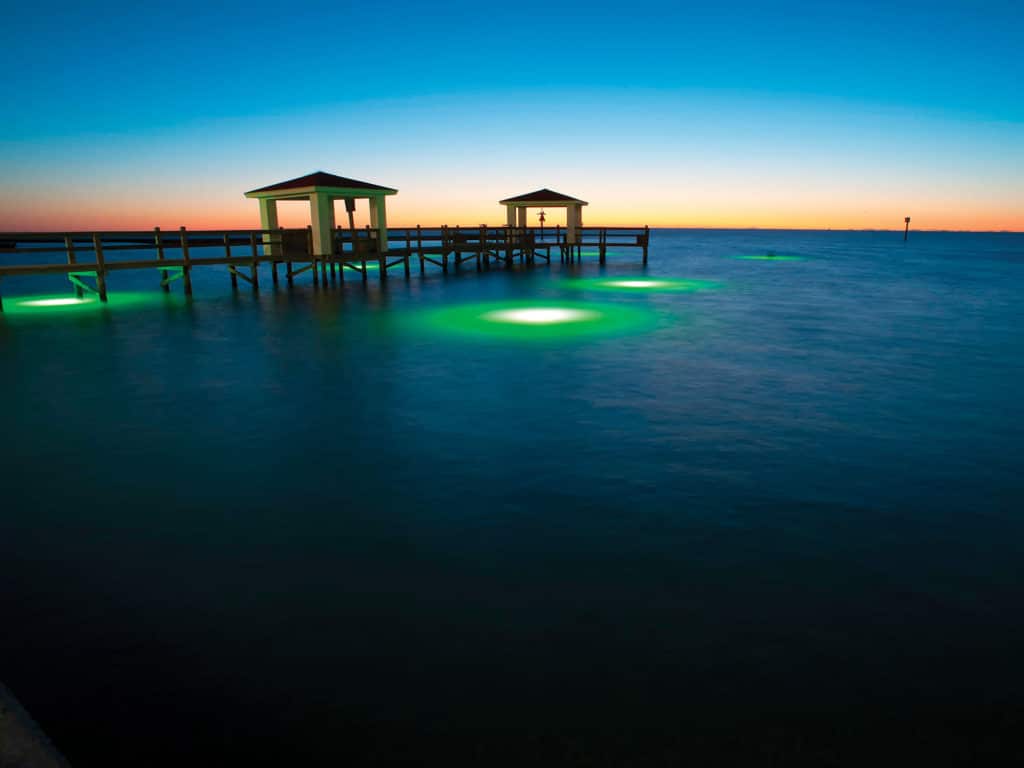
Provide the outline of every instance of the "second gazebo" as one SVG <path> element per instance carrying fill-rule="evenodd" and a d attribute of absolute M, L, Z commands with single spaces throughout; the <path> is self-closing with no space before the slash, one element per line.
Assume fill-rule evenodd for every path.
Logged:
<path fill-rule="evenodd" d="M 579 238 L 577 230 L 582 224 L 582 208 L 588 202 L 545 188 L 533 192 L 509 198 L 499 201 L 502 205 L 506 206 L 508 226 L 524 228 L 528 226 L 527 219 L 527 208 L 565 208 L 567 212 L 566 221 L 566 243 L 575 244 Z"/>

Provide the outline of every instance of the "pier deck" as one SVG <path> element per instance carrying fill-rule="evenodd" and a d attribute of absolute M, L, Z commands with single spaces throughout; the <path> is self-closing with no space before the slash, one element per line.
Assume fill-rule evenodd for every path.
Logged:
<path fill-rule="evenodd" d="M 309 272 L 315 285 L 336 277 L 342 281 L 346 270 L 357 272 L 365 282 L 368 278 L 368 264 L 377 264 L 381 281 L 387 279 L 389 270 L 400 267 L 408 278 L 412 262 L 418 260 L 421 274 L 429 263 L 447 272 L 472 261 L 478 271 L 492 266 L 531 265 L 557 257 L 564 263 L 581 260 L 584 248 L 596 250 L 600 263 L 604 264 L 609 250 L 640 249 L 643 264 L 647 264 L 650 228 L 576 227 L 574 232 L 564 228 L 506 227 L 420 227 L 387 229 L 389 247 L 385 252 L 379 248 L 375 229 L 336 229 L 332 254 L 314 254 L 312 229 L 188 231 L 184 226 L 177 231 L 107 232 L 48 232 L 0 233 L 0 278 L 31 275 L 66 274 L 77 296 L 94 292 L 102 302 L 107 300 L 107 277 L 112 271 L 158 269 L 160 287 L 167 292 L 180 279 L 185 295 L 192 295 L 191 272 L 197 267 L 224 266 L 234 288 L 240 279 L 259 289 L 260 265 L 270 265 L 272 283 L 278 285 L 281 271 L 290 285 L 298 276 Z M 135 258 L 139 251 L 155 252 L 155 257 Z"/>

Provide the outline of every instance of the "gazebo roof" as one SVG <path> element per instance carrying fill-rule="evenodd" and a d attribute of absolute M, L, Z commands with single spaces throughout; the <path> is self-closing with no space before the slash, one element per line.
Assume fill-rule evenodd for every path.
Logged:
<path fill-rule="evenodd" d="M 246 192 L 245 196 L 262 196 L 268 193 L 282 192 L 286 195 L 312 191 L 336 191 L 340 193 L 352 193 L 365 192 L 375 196 L 383 194 L 397 194 L 396 189 L 349 178 L 339 176 L 321 171 L 317 171 L 306 175 Z"/>
<path fill-rule="evenodd" d="M 500 204 L 532 203 L 539 204 L 550 204 L 554 205 L 568 203 L 574 203 L 583 205 L 587 205 L 588 203 L 579 199 L 545 188 L 539 190 L 499 201 Z"/>

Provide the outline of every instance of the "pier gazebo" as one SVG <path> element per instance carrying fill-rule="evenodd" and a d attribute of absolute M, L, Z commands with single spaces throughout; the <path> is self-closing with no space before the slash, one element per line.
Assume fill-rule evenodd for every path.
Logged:
<path fill-rule="evenodd" d="M 588 202 L 545 188 L 539 190 L 499 201 L 502 205 L 506 206 L 508 227 L 528 227 L 527 218 L 527 209 L 532 208 L 565 208 L 567 212 L 566 223 L 567 244 L 576 244 L 578 237 L 577 228 L 582 226 L 582 208 Z"/>
<path fill-rule="evenodd" d="M 245 192 L 245 197 L 259 200 L 261 230 L 278 229 L 277 202 L 281 200 L 308 200 L 310 204 L 313 247 L 315 256 L 331 256 L 334 251 L 333 243 L 335 224 L 333 201 L 340 199 L 346 200 L 346 208 L 351 214 L 355 209 L 355 200 L 367 199 L 369 203 L 370 227 L 376 231 L 380 252 L 387 252 L 386 196 L 397 194 L 396 189 L 339 176 L 321 171 L 317 171 L 311 174 Z"/>

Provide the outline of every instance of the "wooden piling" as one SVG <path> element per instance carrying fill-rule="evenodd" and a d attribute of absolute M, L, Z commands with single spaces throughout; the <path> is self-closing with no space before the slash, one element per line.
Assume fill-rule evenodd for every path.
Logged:
<path fill-rule="evenodd" d="M 422 231 L 421 225 L 417 224 L 416 231 L 417 229 L 417 250 L 419 259 L 421 274 L 425 274 L 425 261 L 423 252 Z"/>
<path fill-rule="evenodd" d="M 290 253 L 285 243 L 285 231 L 283 227 L 279 228 L 280 247 L 283 255 L 288 259 L 285 263 L 286 269 L 286 276 L 289 286 L 292 286 L 294 281 L 293 272 L 293 264 L 290 258 Z"/>
<path fill-rule="evenodd" d="M 161 230 L 159 226 L 154 227 L 154 242 L 157 253 L 157 260 L 162 262 L 165 258 L 165 253 Z M 168 279 L 169 271 L 165 269 L 160 269 L 161 283 L 161 290 L 166 293 L 170 291 L 170 287 Z"/>
<path fill-rule="evenodd" d="M 101 302 L 107 303 L 106 276 L 106 270 L 101 238 L 98 233 L 93 233 L 93 242 L 96 259 L 96 269 L 97 289 L 99 296 Z"/>
<path fill-rule="evenodd" d="M 909 230 L 909 224 L 912 218 L 908 216 L 905 219 L 905 225 L 904 242 L 906 242 L 908 238 Z"/>
<path fill-rule="evenodd" d="M 649 227 L 645 225 L 644 230 L 642 252 L 642 260 L 643 266 L 646 266 L 648 262 L 649 231 Z"/>
<path fill-rule="evenodd" d="M 599 233 L 599 262 L 602 266 L 606 264 L 607 236 L 607 228 L 602 228 Z"/>
<path fill-rule="evenodd" d="M 451 239 L 449 233 L 449 229 L 447 225 L 443 225 L 441 234 L 442 238 L 442 268 L 444 273 L 448 274 L 448 263 L 449 259 L 448 254 Z"/>
<path fill-rule="evenodd" d="M 311 268 L 314 286 L 319 286 L 318 267 L 316 256 L 314 252 L 314 248 L 312 230 L 312 225 L 308 225 L 307 230 L 307 248 L 311 264 Z"/>
<path fill-rule="evenodd" d="M 227 266 L 230 276 L 232 288 L 233 290 L 237 290 L 238 284 L 237 274 L 233 265 L 229 262 Z M 223 239 L 225 250 L 225 257 L 230 259 L 232 255 L 231 250 L 230 235 L 225 232 Z"/>
<path fill-rule="evenodd" d="M 73 238 L 69 234 L 65 234 L 65 245 L 67 252 L 67 260 L 69 265 L 76 265 L 76 256 Z M 84 294 L 83 290 L 80 285 L 76 284 L 74 287 L 76 298 L 82 298 Z"/>
<path fill-rule="evenodd" d="M 189 251 L 188 235 L 185 227 L 183 225 L 179 230 L 179 234 L 183 265 L 182 267 L 183 277 L 183 286 L 184 294 L 187 298 L 192 296 L 191 265 L 191 261 Z"/>
<path fill-rule="evenodd" d="M 336 225 L 336 229 L 332 243 L 332 257 L 330 270 L 332 283 L 336 280 L 336 260 L 339 253 L 342 248 L 341 241 L 342 230 L 341 225 Z M 343 273 L 344 269 L 342 266 L 340 271 Z"/>
<path fill-rule="evenodd" d="M 254 292 L 259 290 L 259 275 L 258 271 L 259 259 L 257 240 L 255 233 L 250 233 L 250 244 L 252 261 L 251 262 L 251 280 Z"/>
<path fill-rule="evenodd" d="M 405 230 L 405 246 L 404 269 L 405 276 L 408 278 L 410 275 L 411 240 L 411 235 L 410 231 L 407 227 Z"/>

